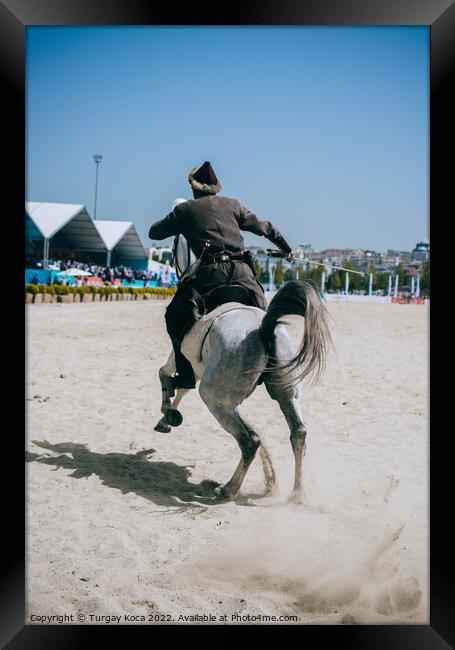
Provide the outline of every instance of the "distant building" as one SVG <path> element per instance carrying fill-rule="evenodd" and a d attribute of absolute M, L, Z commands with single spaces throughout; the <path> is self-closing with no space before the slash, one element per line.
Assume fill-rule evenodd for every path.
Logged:
<path fill-rule="evenodd" d="M 172 262 L 172 247 L 150 247 L 149 250 L 149 259 L 161 262 L 166 263 L 166 261 Z"/>
<path fill-rule="evenodd" d="M 406 261 L 410 261 L 411 259 L 411 255 L 412 255 L 410 251 L 400 251 L 399 255 L 400 259 L 401 260 Z"/>
<path fill-rule="evenodd" d="M 333 248 L 331 249 L 326 249 L 322 251 L 325 256 L 329 258 L 341 258 L 343 253 L 342 249 L 337 249 Z"/>
<path fill-rule="evenodd" d="M 418 242 L 413 250 L 411 255 L 413 260 L 428 260 L 430 256 L 430 244 L 427 240 L 420 242 Z"/>
<path fill-rule="evenodd" d="M 310 256 L 314 251 L 310 243 L 307 244 L 300 244 L 297 248 L 297 249 L 293 251 L 294 253 L 295 258 L 299 259 L 303 259 Z"/>

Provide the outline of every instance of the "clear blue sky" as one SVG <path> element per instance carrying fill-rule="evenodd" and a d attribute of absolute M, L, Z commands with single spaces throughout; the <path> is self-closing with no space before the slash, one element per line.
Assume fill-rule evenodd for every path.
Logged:
<path fill-rule="evenodd" d="M 27 27 L 27 200 L 83 203 L 93 215 L 95 175 L 94 153 L 103 154 L 99 175 L 97 218 L 134 221 L 146 247 L 152 244 L 147 235 L 149 225 L 169 212 L 174 197 L 192 197 L 187 179 L 189 170 L 209 159 L 224 186 L 221 194 L 238 198 L 259 216 L 276 224 L 292 246 L 310 242 L 315 248 L 350 247 L 409 250 L 428 233 L 428 191 L 429 29 L 425 27 Z M 246 244 L 265 242 L 260 238 L 246 234 Z"/>

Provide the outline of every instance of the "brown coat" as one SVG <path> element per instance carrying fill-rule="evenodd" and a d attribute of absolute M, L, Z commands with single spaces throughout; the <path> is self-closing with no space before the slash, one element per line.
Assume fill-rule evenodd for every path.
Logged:
<path fill-rule="evenodd" d="M 209 253 L 215 253 L 224 249 L 234 252 L 241 252 L 245 246 L 240 230 L 247 231 L 264 236 L 287 253 L 292 250 L 277 228 L 268 221 L 261 220 L 237 200 L 215 195 L 207 195 L 177 205 L 165 218 L 154 223 L 149 230 L 149 238 L 159 240 L 181 234 L 186 238 L 194 254 L 199 258 L 205 241 L 210 243 Z M 184 286 L 180 285 L 176 294 L 166 311 L 167 330 L 173 340 L 180 340 L 194 321 L 193 311 L 187 307 L 193 287 L 202 295 L 228 282 L 241 285 L 250 290 L 251 303 L 265 310 L 267 306 L 263 289 L 249 265 L 244 261 L 238 262 L 223 262 L 200 266 L 194 279 Z"/>
<path fill-rule="evenodd" d="M 207 241 L 211 244 L 209 252 L 225 249 L 238 252 L 244 249 L 244 240 L 240 231 L 248 231 L 266 238 L 285 252 L 289 252 L 291 248 L 277 228 L 268 221 L 261 220 L 238 200 L 218 195 L 208 195 L 179 204 L 163 219 L 154 223 L 149 230 L 150 239 L 160 240 L 181 234 L 187 239 L 195 255 L 199 257 L 203 244 Z"/>

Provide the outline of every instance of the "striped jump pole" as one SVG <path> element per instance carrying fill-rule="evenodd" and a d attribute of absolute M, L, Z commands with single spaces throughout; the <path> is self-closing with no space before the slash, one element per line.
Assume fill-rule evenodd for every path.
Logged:
<path fill-rule="evenodd" d="M 416 291 L 416 298 L 419 298 L 420 296 L 420 275 L 421 274 L 417 273 Z"/>
<path fill-rule="evenodd" d="M 394 293 L 394 297 L 397 298 L 398 296 L 398 283 L 399 279 L 398 272 L 395 276 L 395 282 Z"/>
<path fill-rule="evenodd" d="M 369 277 L 369 287 L 368 294 L 371 298 L 372 294 L 373 278 L 373 273 L 370 272 Z"/>
<path fill-rule="evenodd" d="M 392 283 L 392 276 L 393 275 L 389 274 L 388 279 L 388 297 L 391 297 Z"/>
<path fill-rule="evenodd" d="M 414 294 L 415 284 L 415 279 L 413 275 L 411 278 L 411 294 Z"/>
<path fill-rule="evenodd" d="M 326 275 L 325 271 L 322 271 L 321 278 L 321 292 L 324 293 L 325 287 Z"/>
<path fill-rule="evenodd" d="M 346 272 L 345 281 L 345 290 L 346 298 L 348 297 L 349 283 L 349 274 L 350 273 Z"/>

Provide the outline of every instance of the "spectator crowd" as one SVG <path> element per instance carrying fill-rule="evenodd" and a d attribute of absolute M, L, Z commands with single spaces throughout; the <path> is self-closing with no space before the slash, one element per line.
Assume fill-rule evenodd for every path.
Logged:
<path fill-rule="evenodd" d="M 160 287 L 163 283 L 162 274 L 155 272 L 142 269 L 133 269 L 130 267 L 119 265 L 108 267 L 97 264 L 70 259 L 65 260 L 53 259 L 49 261 L 48 269 L 56 271 L 63 271 L 74 268 L 89 272 L 94 276 L 101 278 L 106 285 L 112 285 L 117 279 L 124 283 L 132 283 L 138 281 L 143 281 L 146 287 L 150 281 L 157 282 Z M 32 264 L 27 264 L 27 268 L 35 268 L 42 269 L 42 264 L 39 262 Z M 172 285 L 172 279 L 174 274 L 170 274 L 169 280 Z M 82 277 L 80 282 L 84 283 L 84 277 Z"/>

